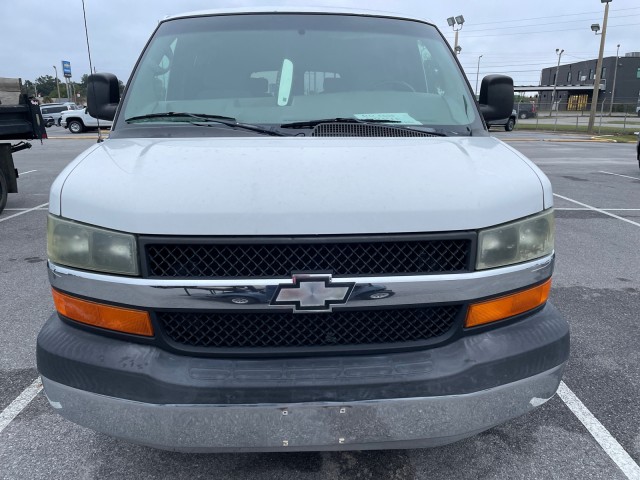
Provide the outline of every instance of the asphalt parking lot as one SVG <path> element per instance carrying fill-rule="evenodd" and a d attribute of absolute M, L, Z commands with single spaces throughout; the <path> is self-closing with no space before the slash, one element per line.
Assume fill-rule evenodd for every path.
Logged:
<path fill-rule="evenodd" d="M 58 173 L 80 152 L 94 143 L 95 133 L 72 135 L 56 126 L 48 130 L 51 138 L 13 156 L 20 172 L 19 194 L 10 194 L 6 210 L 0 215 L 0 467 L 0 479 L 115 478 L 177 478 L 326 479 L 521 478 L 640 479 L 640 313 L 640 175 L 634 145 L 575 141 L 576 137 L 533 133 L 494 133 L 533 160 L 550 178 L 555 192 L 557 260 L 551 299 L 572 325 L 572 352 L 561 393 L 532 413 L 462 442 L 429 450 L 362 452 L 192 455 L 164 452 L 127 444 L 69 423 L 52 411 L 38 385 L 35 364 L 35 336 L 53 308 L 46 273 L 45 232 L 49 186 Z"/>

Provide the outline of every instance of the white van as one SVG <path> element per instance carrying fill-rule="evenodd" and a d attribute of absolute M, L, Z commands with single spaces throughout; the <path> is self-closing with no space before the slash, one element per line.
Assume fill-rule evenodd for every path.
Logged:
<path fill-rule="evenodd" d="M 40 109 L 43 117 L 49 117 L 53 119 L 53 123 L 61 127 L 61 117 L 63 112 L 72 111 L 77 109 L 79 107 L 75 104 L 70 102 L 66 102 L 64 103 L 55 103 L 45 104 L 41 105 Z"/>
<path fill-rule="evenodd" d="M 37 359 L 45 391 L 54 410 L 75 423 L 136 443 L 179 451 L 268 451 L 409 448 L 440 445 L 470 436 L 541 406 L 556 393 L 569 353 L 569 325 L 547 300 L 554 266 L 554 220 L 551 182 L 522 154 L 489 135 L 485 122 L 510 116 L 513 103 L 513 81 L 506 76 L 485 77 L 478 104 L 453 52 L 433 23 L 401 15 L 349 9 L 251 8 L 179 14 L 161 21 L 140 58 L 121 99 L 115 75 L 95 74 L 89 78 L 89 113 L 114 123 L 109 138 L 80 154 L 52 185 L 48 223 L 49 274 L 56 308 L 38 336 Z"/>

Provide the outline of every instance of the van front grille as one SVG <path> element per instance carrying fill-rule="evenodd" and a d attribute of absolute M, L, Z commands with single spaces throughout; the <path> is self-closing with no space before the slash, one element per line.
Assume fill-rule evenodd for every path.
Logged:
<path fill-rule="evenodd" d="M 461 305 L 448 305 L 411 308 L 401 308 L 351 311 L 345 310 L 325 313 L 261 312 L 210 312 L 206 313 L 186 312 L 157 312 L 156 316 L 165 334 L 171 341 L 186 347 L 201 347 L 209 349 L 236 349 L 240 352 L 249 349 L 285 349 L 305 347 L 305 353 L 311 353 L 318 347 L 351 347 L 355 350 L 367 346 L 385 346 L 397 347 L 407 343 L 431 340 L 447 334 L 452 328 L 461 310 Z"/>
<path fill-rule="evenodd" d="M 470 271 L 473 246 L 473 236 L 461 236 L 457 238 L 410 237 L 378 238 L 374 239 L 353 237 L 349 238 L 296 238 L 280 241 L 272 239 L 213 240 L 209 241 L 197 240 L 141 239 L 144 246 L 144 275 L 151 278 L 289 278 L 295 272 L 329 272 L 334 276 L 353 276 L 412 275 L 442 273 L 461 273 Z"/>

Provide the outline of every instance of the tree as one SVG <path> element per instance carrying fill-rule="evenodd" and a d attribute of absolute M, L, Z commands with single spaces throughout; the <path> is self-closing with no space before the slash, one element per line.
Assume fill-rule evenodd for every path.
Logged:
<path fill-rule="evenodd" d="M 30 96 L 35 96 L 37 90 L 38 96 L 42 98 L 45 103 L 50 102 L 54 98 L 59 98 L 58 93 L 58 89 L 55 77 L 48 75 L 36 77 L 35 81 L 25 80 L 23 83 L 23 93 L 27 93 Z M 71 90 L 73 98 L 70 98 L 70 100 L 81 104 L 86 101 L 87 96 L 88 78 L 89 74 L 83 74 L 78 82 L 70 82 Z M 67 89 L 65 80 L 61 79 L 59 84 L 60 88 L 60 96 L 65 99 L 67 95 Z M 119 80 L 119 89 L 121 95 L 125 87 L 123 82 Z"/>
<path fill-rule="evenodd" d="M 58 97 L 57 92 L 56 79 L 50 75 L 40 76 L 41 77 L 36 78 L 35 83 L 39 95 L 41 96 Z"/>
<path fill-rule="evenodd" d="M 31 96 L 35 96 L 36 92 L 36 88 L 35 84 L 31 81 L 30 80 L 26 80 L 23 82 L 22 93 L 28 94 L 26 95 Z"/>

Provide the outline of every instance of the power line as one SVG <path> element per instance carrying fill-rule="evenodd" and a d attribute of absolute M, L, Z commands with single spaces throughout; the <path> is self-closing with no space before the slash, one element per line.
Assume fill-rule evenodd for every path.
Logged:
<path fill-rule="evenodd" d="M 521 66 L 526 66 L 545 65 L 549 63 L 548 61 L 542 61 L 535 63 L 497 63 L 483 62 L 481 63 L 482 67 L 500 67 Z M 472 67 L 477 69 L 477 65 L 467 64 L 469 65 L 463 64 L 463 66 L 467 66 L 470 68 Z"/>
<path fill-rule="evenodd" d="M 521 19 L 503 19 L 499 21 L 488 22 L 484 22 L 478 23 L 474 22 L 473 25 L 485 25 L 500 24 L 518 22 L 534 20 L 540 20 L 552 18 L 558 18 L 558 15 L 551 15 L 553 16 L 533 17 Z M 593 11 L 580 13 L 570 14 L 564 14 L 563 17 L 578 16 L 588 15 L 595 14 L 602 14 L 601 10 L 597 11 Z M 611 10 L 613 14 L 614 13 L 632 10 L 639 10 L 640 7 L 631 7 L 631 8 Z"/>
<path fill-rule="evenodd" d="M 575 20 L 555 22 L 546 22 L 543 24 L 520 25 L 516 26 L 495 27 L 484 29 L 473 29 L 473 26 L 465 30 L 468 32 L 473 33 L 485 31 L 490 31 L 512 29 L 520 28 L 535 27 L 543 25 L 554 25 L 572 23 L 581 23 L 586 21 L 586 19 L 581 19 L 579 20 Z M 615 16 L 609 16 L 610 19 L 617 18 L 624 18 L 635 17 L 640 16 L 640 14 L 631 14 L 633 15 Z"/>
<path fill-rule="evenodd" d="M 564 29 L 544 30 L 524 32 L 512 33 L 485 34 L 483 35 L 465 35 L 465 38 L 473 38 L 496 37 L 512 36 L 523 35 L 531 35 L 543 33 L 562 32 L 582 30 L 587 30 L 584 28 L 573 28 L 571 29 Z M 640 23 L 633 23 L 629 24 L 609 25 L 608 28 L 618 27 L 639 26 Z"/>
<path fill-rule="evenodd" d="M 494 67 L 500 70 L 506 70 L 512 73 L 536 72 L 539 72 L 540 70 L 539 68 L 534 70 L 513 70 L 509 68 L 503 67 Z M 499 72 L 494 72 L 494 70 L 491 66 L 487 68 L 491 68 L 491 72 L 494 73 L 501 73 Z M 486 73 L 486 69 L 481 68 L 480 71 L 485 71 Z M 470 67 L 469 70 L 473 70 Z"/>

